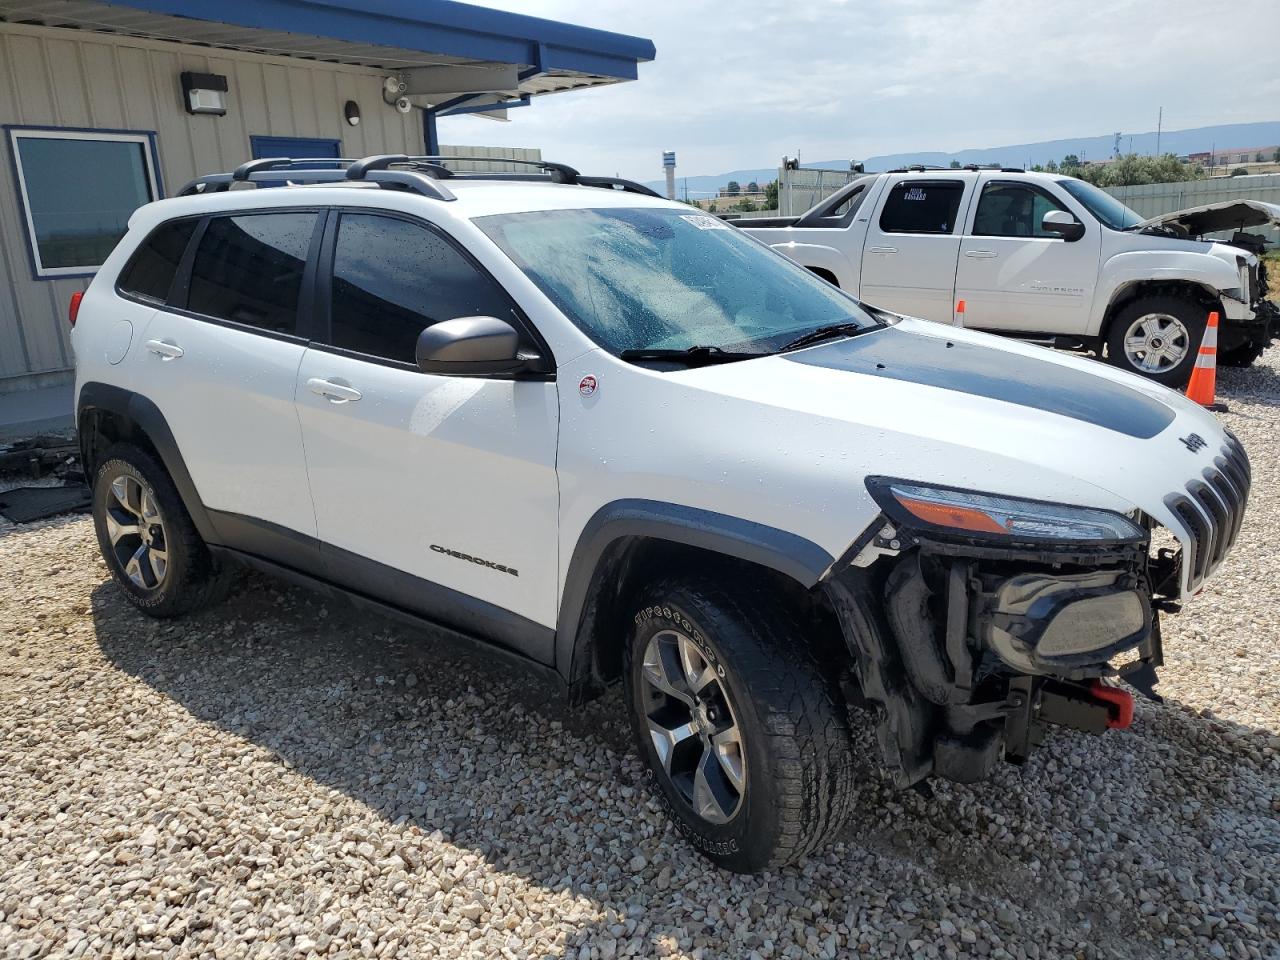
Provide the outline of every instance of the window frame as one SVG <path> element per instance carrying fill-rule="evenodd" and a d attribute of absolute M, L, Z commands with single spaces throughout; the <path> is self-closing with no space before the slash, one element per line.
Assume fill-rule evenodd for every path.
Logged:
<path fill-rule="evenodd" d="M 141 145 L 151 193 L 150 203 L 165 197 L 157 146 L 156 131 L 7 124 L 2 126 L 9 144 L 10 161 L 18 196 L 32 279 L 38 281 L 94 277 L 102 265 L 58 267 L 45 267 L 41 261 L 27 185 L 19 153 L 19 141 L 25 139 L 58 139 L 76 141 L 130 142 Z"/>
<path fill-rule="evenodd" d="M 116 293 L 126 299 L 180 316 L 276 340 L 308 346 L 318 331 L 315 304 L 315 281 L 320 244 L 328 217 L 328 208 L 308 205 L 253 207 L 239 208 L 198 215 L 199 223 L 193 233 L 178 269 L 165 304 L 158 304 L 132 296 L 120 290 L 117 283 Z M 284 213 L 304 213 L 316 215 L 316 221 L 308 247 L 299 293 L 294 334 L 288 334 L 198 312 L 188 309 L 191 277 L 197 251 L 211 221 L 218 218 L 239 217 Z M 176 220 L 188 218 L 174 218 L 157 224 L 156 230 Z"/>
<path fill-rule="evenodd" d="M 318 256 L 313 286 L 315 335 L 309 344 L 310 348 L 355 360 L 426 375 L 416 364 L 373 355 L 337 346 L 329 342 L 332 338 L 332 286 L 338 231 L 343 214 L 384 217 L 404 221 L 433 233 L 456 252 L 479 274 L 495 286 L 510 303 L 513 325 L 519 334 L 530 343 L 553 368 L 550 372 L 524 372 L 512 374 L 457 374 L 468 379 L 525 380 L 555 382 L 555 356 L 535 325 L 511 293 L 462 243 L 438 225 L 426 219 L 396 210 L 363 206 L 335 206 L 328 209 Z M 432 376 L 451 376 L 446 373 L 433 373 Z"/>
<path fill-rule="evenodd" d="M 987 189 L 994 186 L 1022 188 L 1041 195 L 1054 204 L 1055 208 L 1069 213 L 1086 228 L 1084 233 L 1088 234 L 1088 226 L 1080 216 L 1058 197 L 1040 184 L 1024 181 L 1004 179 L 992 179 L 982 183 L 973 205 L 973 219 L 966 236 L 1024 241 L 1031 240 L 1068 242 L 1061 235 L 1041 236 L 1022 236 L 1001 234 L 980 233 L 976 232 L 978 214 Z"/>
<path fill-rule="evenodd" d="M 876 226 L 882 235 L 951 237 L 960 236 L 964 225 L 965 209 L 965 196 L 970 186 L 969 182 L 960 179 L 929 177 L 912 178 L 905 177 L 889 185 L 880 208 L 880 213 L 876 220 Z M 954 221 L 950 230 L 945 232 L 935 231 L 889 229 L 884 225 L 883 220 L 888 208 L 889 200 L 900 187 L 921 186 L 940 186 L 952 189 L 959 186 L 959 201 L 956 207 Z"/>

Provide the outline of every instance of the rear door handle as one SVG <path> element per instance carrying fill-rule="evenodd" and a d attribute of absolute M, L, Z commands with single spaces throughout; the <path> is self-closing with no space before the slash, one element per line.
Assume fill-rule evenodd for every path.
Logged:
<path fill-rule="evenodd" d="M 898 252 L 898 248 L 891 246 L 873 246 L 869 248 L 869 252 L 879 254 L 895 254 Z"/>
<path fill-rule="evenodd" d="M 146 349 L 166 360 L 181 358 L 184 354 L 183 349 L 174 342 L 167 340 L 163 340 L 153 339 L 146 342 Z"/>
<path fill-rule="evenodd" d="M 308 388 L 315 394 L 326 398 L 334 403 L 342 403 L 360 400 L 362 396 L 361 392 L 347 384 L 320 378 L 312 378 L 307 381 Z"/>
<path fill-rule="evenodd" d="M 994 258 L 998 256 L 996 251 L 988 249 L 973 249 L 964 251 L 964 256 L 971 258 L 980 259 Z"/>

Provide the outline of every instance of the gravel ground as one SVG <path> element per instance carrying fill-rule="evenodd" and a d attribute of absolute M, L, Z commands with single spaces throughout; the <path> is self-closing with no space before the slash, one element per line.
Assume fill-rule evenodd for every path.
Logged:
<path fill-rule="evenodd" d="M 1241 542 L 1203 595 L 1166 623 L 1165 705 L 1139 704 L 1135 728 L 1100 738 L 1057 732 L 1021 772 L 1008 765 L 977 787 L 939 783 L 934 799 L 892 791 L 869 763 L 861 812 L 843 842 L 791 869 L 751 879 L 716 872 L 681 841 L 650 798 L 627 742 L 616 693 L 578 713 L 562 709 L 546 691 L 454 647 L 253 576 L 226 605 L 180 622 L 157 623 L 134 613 L 111 586 L 86 517 L 67 517 L 19 528 L 0 523 L 0 957 L 729 957 L 1280 957 L 1280 564 L 1280 348 L 1254 370 L 1219 373 L 1229 423 L 1252 454 L 1256 482 Z"/>

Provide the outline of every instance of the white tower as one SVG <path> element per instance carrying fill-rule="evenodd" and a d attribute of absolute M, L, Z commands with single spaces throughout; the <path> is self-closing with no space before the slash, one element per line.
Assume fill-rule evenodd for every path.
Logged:
<path fill-rule="evenodd" d="M 674 151 L 663 151 L 663 164 L 666 181 L 666 195 L 669 200 L 676 200 L 675 185 L 675 179 L 676 159 Z"/>

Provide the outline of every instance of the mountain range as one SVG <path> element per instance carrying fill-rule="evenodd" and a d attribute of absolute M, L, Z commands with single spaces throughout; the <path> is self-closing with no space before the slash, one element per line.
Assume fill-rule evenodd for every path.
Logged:
<path fill-rule="evenodd" d="M 859 158 L 867 171 L 880 171 L 913 164 L 948 166 L 953 160 L 963 164 L 971 163 L 1029 167 L 1074 154 L 1084 160 L 1109 158 L 1113 153 L 1114 135 L 1101 135 L 947 152 L 925 150 Z M 1280 121 L 1221 125 L 1174 131 L 1164 130 L 1159 136 L 1159 152 L 1183 155 L 1215 149 L 1266 147 L 1280 144 Z M 715 195 L 717 190 L 734 179 L 744 186 L 753 179 L 762 185 L 778 177 L 778 166 L 733 170 L 719 174 L 683 176 L 677 171 L 677 191 L 679 196 L 705 197 Z M 1121 134 L 1120 153 L 1155 154 L 1158 133 Z M 848 169 L 850 159 L 810 162 L 801 160 L 805 168 Z M 665 190 L 665 180 L 652 180 L 645 184 L 661 193 Z"/>

